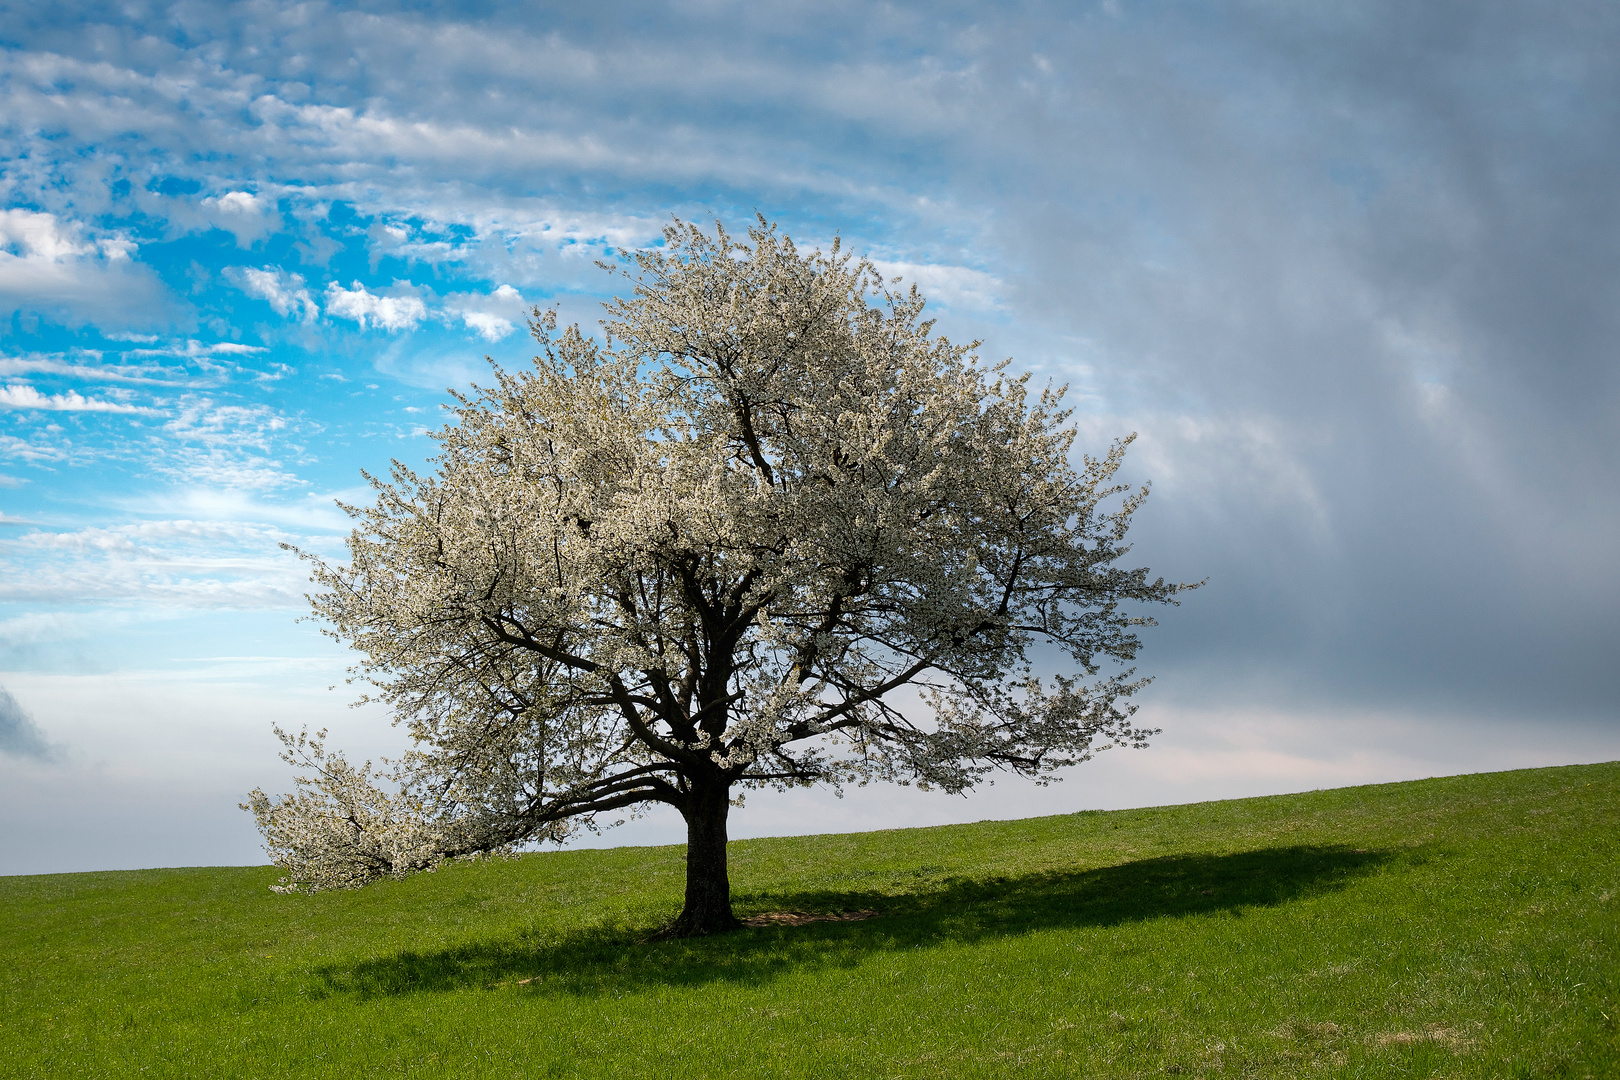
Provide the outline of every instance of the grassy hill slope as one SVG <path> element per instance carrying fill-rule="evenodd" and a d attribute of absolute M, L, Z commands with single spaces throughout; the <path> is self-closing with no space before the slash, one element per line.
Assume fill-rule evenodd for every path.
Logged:
<path fill-rule="evenodd" d="M 470 866 L 349 893 L 289 898 L 270 893 L 271 868 L 218 868 L 0 878 L 0 1076 L 893 1077 L 1620 1077 L 1620 763 L 1440 779 L 1257 799 L 915 830 L 735 842 L 732 874 L 738 912 L 878 910 L 873 920 L 755 928 L 700 941 L 648 943 L 651 930 L 678 910 L 682 876 L 679 847 L 557 852 Z"/>

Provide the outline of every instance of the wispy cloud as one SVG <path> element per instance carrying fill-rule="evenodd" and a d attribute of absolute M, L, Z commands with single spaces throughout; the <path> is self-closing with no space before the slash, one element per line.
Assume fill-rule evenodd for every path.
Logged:
<path fill-rule="evenodd" d="M 218 355 L 251 356 L 268 352 L 266 347 L 233 342 L 206 342 L 190 339 L 164 346 L 155 344 L 156 338 L 147 342 L 151 347 L 129 350 L 126 355 L 135 357 L 164 356 L 190 359 L 196 361 L 206 361 Z"/>
<path fill-rule="evenodd" d="M 0 456 L 14 462 L 21 462 L 33 465 L 46 465 L 67 461 L 75 457 L 74 448 L 62 440 L 52 439 L 27 439 L 0 432 Z"/>
<path fill-rule="evenodd" d="M 229 267 L 224 272 L 226 278 L 248 295 L 266 300 L 277 313 L 285 317 L 301 317 L 304 322 L 312 322 L 319 316 L 319 308 L 309 291 L 302 276 L 277 267 L 254 268 L 242 267 Z"/>
<path fill-rule="evenodd" d="M 307 586 L 298 561 L 279 549 L 279 543 L 300 539 L 272 527 L 250 523 L 171 520 L 61 532 L 35 531 L 0 541 L 0 602 L 71 604 L 138 603 L 158 608 L 229 609 L 297 607 Z"/>
<path fill-rule="evenodd" d="M 283 441 L 293 430 L 288 418 L 270 405 L 224 403 L 209 397 L 187 397 L 177 404 L 174 416 L 162 427 L 167 438 L 150 463 L 155 471 L 182 483 L 248 490 L 272 490 L 301 487 L 305 482 L 283 463 L 283 450 L 297 456 L 296 446 Z"/>
<path fill-rule="evenodd" d="M 92 382 L 106 382 L 168 386 L 185 385 L 189 380 L 185 371 L 149 364 L 110 364 L 101 362 L 98 354 L 92 361 L 55 354 L 29 354 L 0 357 L 0 377 L 33 374 L 53 375 Z"/>
<path fill-rule="evenodd" d="M 53 394 L 42 393 L 31 385 L 18 383 L 0 387 L 0 407 L 69 412 L 95 412 L 152 415 L 158 414 L 158 410 L 103 399 L 87 398 L 75 391 Z"/>
<path fill-rule="evenodd" d="M 262 455 L 211 448 L 186 447 L 172 451 L 160 471 L 179 481 L 191 484 L 201 484 L 228 489 L 269 491 L 306 486 L 307 482 L 285 466 L 281 460 Z"/>
<path fill-rule="evenodd" d="M 165 429 L 180 440 L 218 447 L 252 446 L 268 450 L 271 438 L 288 427 L 287 418 L 269 405 L 242 405 L 223 403 L 207 397 L 190 397 L 180 403 L 174 418 L 165 425 Z"/>
<path fill-rule="evenodd" d="M 161 516 L 167 519 L 215 522 L 250 522 L 301 534 L 304 538 L 300 543 L 320 544 L 314 537 L 346 534 L 352 526 L 351 520 L 337 506 L 338 501 L 349 504 L 364 501 L 370 489 L 364 486 L 305 493 L 297 499 L 267 497 L 267 492 L 205 484 L 190 484 L 177 486 L 141 499 L 114 499 L 108 505 L 127 513 L 143 513 Z"/>

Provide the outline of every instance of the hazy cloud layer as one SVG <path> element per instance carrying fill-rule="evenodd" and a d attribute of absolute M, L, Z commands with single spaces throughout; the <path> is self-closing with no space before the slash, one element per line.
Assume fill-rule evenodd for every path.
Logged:
<path fill-rule="evenodd" d="M 318 538 L 294 537 L 272 527 L 238 522 L 173 520 L 56 532 L 33 530 L 13 539 L 0 540 L 0 603 L 139 604 L 153 609 L 174 608 L 232 609 L 241 608 L 301 608 L 307 573 L 280 545 L 297 539 L 306 547 L 317 545 Z"/>

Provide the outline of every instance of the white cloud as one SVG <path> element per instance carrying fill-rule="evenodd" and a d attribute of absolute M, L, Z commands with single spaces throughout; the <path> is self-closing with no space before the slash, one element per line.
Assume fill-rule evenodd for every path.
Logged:
<path fill-rule="evenodd" d="M 530 307 L 516 288 L 508 284 L 503 284 L 487 295 L 471 293 L 452 294 L 446 298 L 445 311 L 449 317 L 459 317 L 466 327 L 476 332 L 488 342 L 500 341 L 516 329 L 514 320 L 521 320 L 527 315 Z"/>
<path fill-rule="evenodd" d="M 401 739 L 382 708 L 351 709 L 349 688 L 327 689 L 342 681 L 346 659 L 307 629 L 289 633 L 290 613 L 232 614 L 227 621 L 205 612 L 146 612 L 141 620 L 86 628 L 84 636 L 112 654 L 136 654 L 108 671 L 64 674 L 23 671 L 0 673 L 8 689 L 29 706 L 39 726 L 64 749 L 60 763 L 49 769 L 22 759 L 0 756 L 0 874 L 190 865 L 263 864 L 266 856 L 251 817 L 237 809 L 242 793 L 258 785 L 282 791 L 289 782 L 270 726 L 294 716 L 339 733 L 346 749 L 363 757 L 398 751 Z M 267 636 L 280 647 L 314 652 L 313 661 L 253 656 L 229 658 L 217 654 L 261 649 Z M 154 642 L 175 657 L 200 656 L 154 668 L 135 666 Z"/>
<path fill-rule="evenodd" d="M 0 387 L 0 407 L 54 411 L 119 413 L 153 415 L 157 410 L 100 399 L 87 398 L 73 390 L 58 394 L 44 394 L 30 385 L 18 383 Z"/>
<path fill-rule="evenodd" d="M 22 209 L 0 210 L 0 250 L 11 257 L 40 262 L 60 262 L 74 257 L 93 253 L 95 247 L 84 242 L 76 235 L 77 230 L 60 223 L 54 214 L 38 212 Z"/>
<path fill-rule="evenodd" d="M 962 266 L 875 260 L 872 262 L 886 278 L 902 277 L 902 289 L 914 283 L 925 298 L 942 306 L 986 312 L 995 310 L 1002 305 L 1003 282 L 992 274 Z"/>
<path fill-rule="evenodd" d="M 270 233 L 277 227 L 278 221 L 268 212 L 270 208 L 267 200 L 247 191 L 231 190 L 222 195 L 204 198 L 200 204 L 210 224 L 233 234 L 239 247 L 246 247 L 254 241 Z"/>
<path fill-rule="evenodd" d="M 483 312 L 463 312 L 463 321 L 467 327 L 476 331 L 487 341 L 497 341 L 511 334 L 514 329 L 513 323 L 503 317 Z"/>
<path fill-rule="evenodd" d="M 434 265 L 460 260 L 466 253 L 463 245 L 444 239 L 435 239 L 423 234 L 414 240 L 411 226 L 385 221 L 374 224 L 368 231 L 373 267 L 381 256 L 390 255 L 409 261 L 422 262 Z"/>
<path fill-rule="evenodd" d="M 150 322 L 163 316 L 163 288 L 145 268 L 134 265 L 131 257 L 136 245 L 122 236 L 108 235 L 89 239 L 83 226 L 62 220 L 52 213 L 13 208 L 0 211 L 0 314 L 16 311 L 42 311 L 65 315 L 70 322 L 108 322 L 126 326 L 130 322 Z"/>
<path fill-rule="evenodd" d="M 257 215 L 263 211 L 263 203 L 256 195 L 243 191 L 231 191 L 222 196 L 203 199 L 203 205 L 213 207 L 226 214 L 241 215 Z"/>
<path fill-rule="evenodd" d="M 414 329 L 427 315 L 426 306 L 420 298 L 411 295 L 383 296 L 371 293 L 358 281 L 354 281 L 352 290 L 343 288 L 334 282 L 326 290 L 326 306 L 329 314 L 358 322 L 363 329 L 370 325 L 393 332 Z"/>
<path fill-rule="evenodd" d="M 306 287 L 303 276 L 275 267 L 254 268 L 233 267 L 223 272 L 226 278 L 248 295 L 266 300 L 277 313 L 285 317 L 302 317 L 303 322 L 312 322 L 319 314 L 319 308 Z"/>

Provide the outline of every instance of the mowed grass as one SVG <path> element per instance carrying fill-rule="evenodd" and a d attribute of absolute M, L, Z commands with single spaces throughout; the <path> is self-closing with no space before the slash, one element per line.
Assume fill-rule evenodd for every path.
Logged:
<path fill-rule="evenodd" d="M 1278 797 L 940 828 L 739 842 L 731 850 L 738 912 L 880 910 L 874 920 L 751 929 L 694 942 L 648 940 L 678 908 L 683 866 L 679 847 L 559 852 L 464 866 L 352 893 L 287 898 L 268 892 L 272 869 L 196 869 L 0 878 L 0 1076 L 894 1077 L 1620 1077 L 1620 763 L 1451 778 Z"/>

